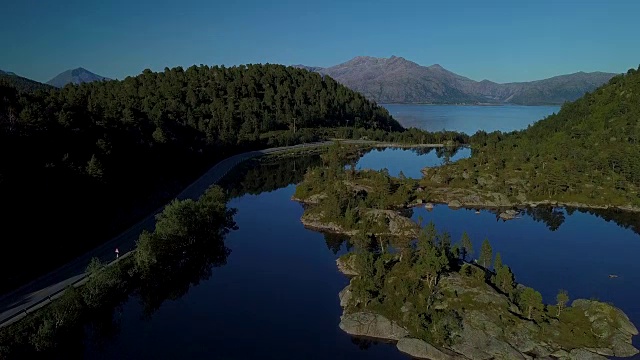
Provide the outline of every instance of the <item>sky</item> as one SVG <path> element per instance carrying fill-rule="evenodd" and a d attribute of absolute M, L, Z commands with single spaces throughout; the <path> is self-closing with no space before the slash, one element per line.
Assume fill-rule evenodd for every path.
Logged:
<path fill-rule="evenodd" d="M 390 57 L 400 56 L 422 65 L 439 64 L 451 71 L 478 81 L 487 79 L 498 82 L 529 81 L 579 71 L 602 71 L 620 73 L 640 64 L 640 40 L 638 24 L 640 0 L 477 1 L 473 0 L 420 1 L 334 0 L 315 1 L 263 0 L 135 0 L 37 0 L 20 0 L 3 3 L 0 41 L 5 49 L 0 54 L 0 68 L 44 83 L 66 69 L 82 67 L 103 76 L 120 79 L 138 74 L 147 68 L 158 72 L 168 67 L 208 64 L 229 66 L 252 63 L 300 64 L 327 67 L 347 61 L 356 56 Z"/>

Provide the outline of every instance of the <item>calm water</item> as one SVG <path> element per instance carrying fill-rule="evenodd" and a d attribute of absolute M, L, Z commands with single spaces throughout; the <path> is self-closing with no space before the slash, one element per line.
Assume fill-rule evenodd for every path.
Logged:
<path fill-rule="evenodd" d="M 406 177 L 418 179 L 422 177 L 421 169 L 425 167 L 439 166 L 443 164 L 447 161 L 456 161 L 463 158 L 468 158 L 471 154 L 470 148 L 458 148 L 452 153 L 440 148 L 414 149 L 416 150 L 400 149 L 386 149 L 380 148 L 367 153 L 356 163 L 356 170 L 369 169 L 380 170 L 386 168 L 391 176 L 398 176 L 401 170 Z"/>
<path fill-rule="evenodd" d="M 240 195 L 229 204 L 239 210 L 235 219 L 240 229 L 227 236 L 226 245 L 231 249 L 226 265 L 214 268 L 210 277 L 205 277 L 182 296 L 166 300 L 155 313 L 145 317 L 139 300 L 134 295 L 115 315 L 117 326 L 111 338 L 86 343 L 85 357 L 101 359 L 181 358 L 260 359 L 406 359 L 393 345 L 353 339 L 338 328 L 340 313 L 338 293 L 349 281 L 336 270 L 335 259 L 346 250 L 345 240 L 305 229 L 299 221 L 303 207 L 290 199 L 305 167 L 319 163 L 317 158 L 308 157 L 296 161 L 286 160 L 250 170 L 243 180 L 232 181 L 234 195 L 248 192 L 254 195 Z M 613 303 L 624 310 L 636 324 L 640 324 L 640 275 L 636 259 L 640 251 L 640 237 L 637 233 L 594 215 L 558 209 L 554 212 L 540 210 L 511 221 L 496 220 L 496 215 L 486 211 L 454 210 L 437 205 L 434 210 L 415 209 L 413 218 L 423 217 L 425 222 L 434 221 L 438 229 L 448 231 L 458 240 L 463 230 L 469 233 L 477 250 L 485 237 L 490 238 L 494 252 L 501 252 L 503 261 L 512 267 L 518 281 L 538 289 L 547 302 L 553 301 L 558 289 L 567 289 L 571 297 L 595 298 Z M 389 160 L 406 174 L 413 174 L 427 164 L 438 165 L 436 160 L 405 149 L 368 153 L 357 166 L 389 167 Z M 614 215 L 633 226 L 638 225 L 634 217 Z M 620 276 L 615 279 L 607 278 L 612 273 Z"/>
<path fill-rule="evenodd" d="M 515 105 L 497 106 L 467 106 L 445 105 L 419 105 L 387 104 L 383 106 L 405 127 L 415 127 L 431 131 L 449 130 L 472 134 L 479 130 L 490 132 L 495 130 L 506 132 L 523 129 L 534 122 L 559 111 L 560 106 L 519 106 Z"/>

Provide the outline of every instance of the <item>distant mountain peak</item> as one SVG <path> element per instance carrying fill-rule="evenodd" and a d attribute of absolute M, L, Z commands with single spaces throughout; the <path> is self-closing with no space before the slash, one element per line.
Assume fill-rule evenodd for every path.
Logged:
<path fill-rule="evenodd" d="M 536 81 L 500 84 L 487 80 L 475 81 L 450 71 L 436 63 L 430 66 L 423 66 L 399 56 L 392 55 L 388 58 L 379 58 L 368 56 L 357 56 L 348 61 L 331 67 L 323 68 L 300 66 L 310 71 L 315 71 L 333 78 L 352 89 L 360 92 L 368 98 L 380 103 L 488 103 L 541 104 L 559 104 L 577 99 L 587 91 L 591 91 L 608 80 L 616 74 L 579 72 Z"/>
<path fill-rule="evenodd" d="M 96 81 L 111 80 L 107 78 L 96 74 L 82 67 L 77 68 L 68 70 L 61 73 L 46 83 L 56 87 L 63 87 L 69 83 L 76 84 L 86 83 Z"/>

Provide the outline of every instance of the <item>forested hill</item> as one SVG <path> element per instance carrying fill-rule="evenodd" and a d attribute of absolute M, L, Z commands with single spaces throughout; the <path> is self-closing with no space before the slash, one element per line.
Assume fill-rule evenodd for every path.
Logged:
<path fill-rule="evenodd" d="M 45 84 L 26 78 L 19 76 L 15 74 L 0 71 L 0 85 L 9 87 L 13 87 L 20 92 L 34 92 L 40 90 L 50 90 L 54 88 L 49 85 Z"/>
<path fill-rule="evenodd" d="M 184 186 L 221 158 L 245 150 L 317 140 L 310 128 L 344 126 L 400 132 L 402 128 L 385 110 L 328 77 L 298 69 L 276 65 L 250 65 L 229 68 L 201 66 L 168 69 L 157 73 L 146 70 L 140 75 L 120 81 L 109 81 L 67 86 L 59 90 L 27 94 L 0 83 L 0 197 L 3 203 L 3 249 L 16 261 L 2 262 L 0 288 L 9 287 L 28 277 L 74 257 L 118 232 L 174 195 Z M 18 263 L 31 264 L 29 268 L 16 270 L 8 266 Z"/>
<path fill-rule="evenodd" d="M 471 189 L 488 192 L 500 192 L 506 195 L 514 202 L 536 201 L 545 199 L 594 205 L 614 205 L 618 207 L 640 207 L 640 109 L 640 71 L 630 69 L 627 74 L 614 77 L 608 83 L 572 103 L 566 103 L 558 113 L 536 123 L 525 130 L 508 134 L 492 133 L 478 133 L 471 138 L 474 148 L 472 158 L 441 170 L 447 179 L 447 186 Z"/>

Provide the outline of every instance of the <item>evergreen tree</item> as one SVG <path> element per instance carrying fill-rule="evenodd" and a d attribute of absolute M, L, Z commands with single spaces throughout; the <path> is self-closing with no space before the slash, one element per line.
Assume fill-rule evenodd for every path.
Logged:
<path fill-rule="evenodd" d="M 501 256 L 499 252 L 497 252 L 494 261 L 494 265 L 493 267 L 496 272 L 503 267 Z"/>
<path fill-rule="evenodd" d="M 568 292 L 565 290 L 559 290 L 559 292 L 556 297 L 557 311 L 558 309 L 557 316 L 559 317 L 561 312 L 565 307 L 567 303 L 569 300 Z"/>
<path fill-rule="evenodd" d="M 486 238 L 485 238 L 481 246 L 481 250 L 479 258 L 479 262 L 481 263 L 484 268 L 488 269 L 491 264 L 492 260 L 492 249 L 488 239 Z"/>
<path fill-rule="evenodd" d="M 470 260 L 473 256 L 473 245 L 467 233 L 468 232 L 463 232 L 461 240 L 461 251 L 463 259 L 464 260 L 466 260 L 467 256 L 468 256 Z"/>

